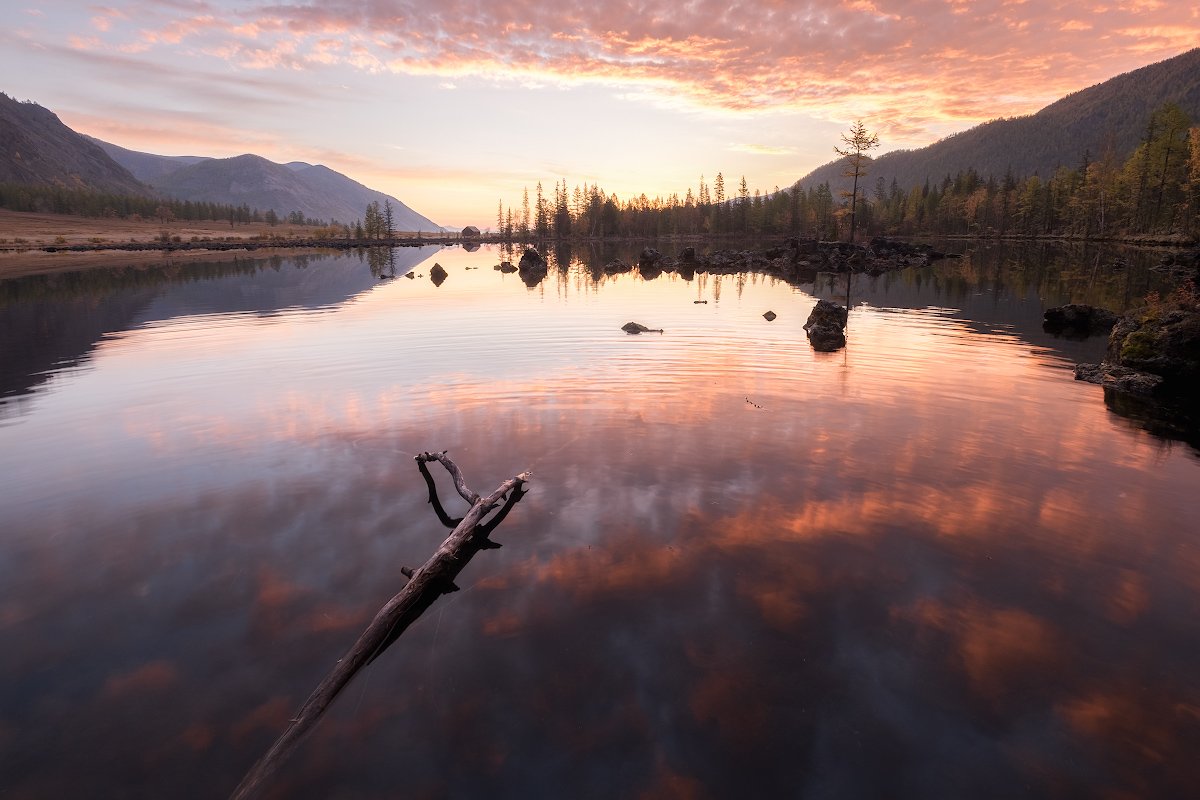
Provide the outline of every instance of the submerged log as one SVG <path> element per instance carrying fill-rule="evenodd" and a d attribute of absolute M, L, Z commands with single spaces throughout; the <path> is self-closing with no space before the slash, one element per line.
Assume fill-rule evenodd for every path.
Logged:
<path fill-rule="evenodd" d="M 410 579 L 403 589 L 383 606 L 354 644 L 305 702 L 283 733 L 246 775 L 231 796 L 232 800 L 243 800 L 254 797 L 312 729 L 336 697 L 360 670 L 372 662 L 389 646 L 442 595 L 459 590 L 454 580 L 476 552 L 501 546 L 487 538 L 524 493 L 523 487 L 531 475 L 527 471 L 506 480 L 487 496 L 482 497 L 469 489 L 460 469 L 444 453 L 426 453 L 414 457 L 430 488 L 430 498 L 441 521 L 454 529 L 433 555 L 417 570 L 401 567 L 401 572 Z M 472 505 L 462 520 L 449 519 L 437 498 L 433 482 L 425 465 L 433 460 L 443 464 L 452 477 L 459 494 Z M 484 517 L 503 503 L 503 508 L 490 520 L 484 523 Z"/>

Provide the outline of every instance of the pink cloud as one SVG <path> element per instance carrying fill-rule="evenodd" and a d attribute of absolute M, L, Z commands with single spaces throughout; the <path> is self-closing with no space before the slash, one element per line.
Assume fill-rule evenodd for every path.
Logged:
<path fill-rule="evenodd" d="M 718 112 L 794 111 L 833 120 L 864 118 L 877 127 L 917 137 L 932 126 L 1027 113 L 1064 94 L 1160 58 L 1168 57 L 1200 41 L 1200 21 L 1159 0 L 1131 0 L 1094 9 L 1082 20 L 1078 7 L 1011 0 L 826 0 L 802 4 L 768 0 L 698 0 L 684 6 L 672 0 L 564 0 L 517 0 L 501 4 L 472 0 L 356 0 L 249 6 L 236 11 L 215 9 L 206 3 L 160 0 L 143 3 L 143 41 L 165 48 L 192 47 L 192 51 L 219 57 L 244 70 L 319 69 L 341 64 L 365 71 L 549 85 L 599 84 L 636 90 L 638 97 Z M 113 48 L 132 44 L 118 39 Z"/>

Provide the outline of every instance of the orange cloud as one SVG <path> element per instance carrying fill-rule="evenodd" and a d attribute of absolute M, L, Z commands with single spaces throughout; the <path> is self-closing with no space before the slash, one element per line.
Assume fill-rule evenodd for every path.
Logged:
<path fill-rule="evenodd" d="M 224 15 L 180 13 L 169 3 L 146 3 L 153 25 L 141 28 L 140 37 L 164 48 L 188 44 L 245 70 L 312 69 L 340 64 L 364 71 L 554 85 L 590 83 L 639 89 L 641 95 L 669 105 L 684 104 L 717 112 L 795 111 L 828 119 L 866 118 L 910 138 L 928 130 L 931 122 L 970 121 L 1029 112 L 1052 99 L 1157 58 L 1168 57 L 1200 41 L 1200 23 L 1159 2 L 1132 2 L 1098 12 L 1088 21 L 1077 19 L 1077 9 L 1024 2 L 932 2 L 928 0 L 830 0 L 798 6 L 736 1 L 715 12 L 705 4 L 682 6 L 667 0 L 649 0 L 634 11 L 622 0 L 550 3 L 546 0 L 484 5 L 472 0 L 402 2 L 398 0 L 337 0 L 331 3 L 252 7 Z M 967 109 L 949 104 L 967 94 L 988 101 Z M 113 48 L 130 44 L 120 34 L 104 29 Z M 1090 31 L 1083 51 L 1080 31 Z"/>

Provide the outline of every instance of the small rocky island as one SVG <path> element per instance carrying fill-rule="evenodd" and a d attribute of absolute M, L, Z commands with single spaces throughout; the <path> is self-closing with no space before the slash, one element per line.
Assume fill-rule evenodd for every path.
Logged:
<path fill-rule="evenodd" d="M 1113 319 L 1105 358 L 1100 364 L 1079 364 L 1075 371 L 1077 378 L 1130 394 L 1166 398 L 1200 397 L 1200 303 L 1192 283 L 1186 283 L 1163 300 L 1157 300 Z"/>

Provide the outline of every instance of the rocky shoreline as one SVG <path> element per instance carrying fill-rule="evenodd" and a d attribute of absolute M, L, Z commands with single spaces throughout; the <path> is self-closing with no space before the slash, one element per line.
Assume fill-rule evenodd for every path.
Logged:
<path fill-rule="evenodd" d="M 914 266 L 927 266 L 936 260 L 960 257 L 927 246 L 882 238 L 872 239 L 868 245 L 810 239 L 791 238 L 782 244 L 761 250 L 727 249 L 700 255 L 693 246 L 685 247 L 674 257 L 663 254 L 657 248 L 649 247 L 642 249 L 636 264 L 613 260 L 594 270 L 598 274 L 617 274 L 637 269 L 644 279 L 652 279 L 663 273 L 696 274 L 734 274 L 742 272 L 754 272 L 773 275 L 786 279 L 797 278 L 817 272 L 856 273 L 875 275 Z"/>

